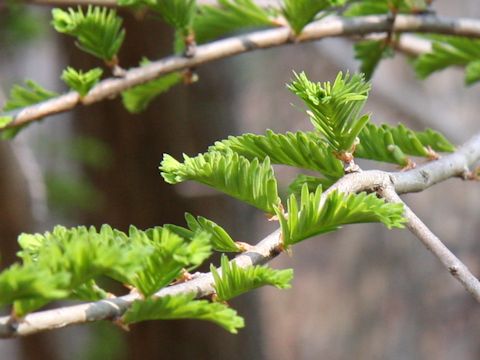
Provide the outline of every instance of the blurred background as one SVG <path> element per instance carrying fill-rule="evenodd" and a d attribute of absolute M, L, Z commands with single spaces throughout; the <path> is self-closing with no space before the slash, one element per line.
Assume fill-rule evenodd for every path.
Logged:
<path fill-rule="evenodd" d="M 99 226 L 105 222 L 124 231 L 131 223 L 142 229 L 166 223 L 182 224 L 185 211 L 210 218 L 227 229 L 236 240 L 256 243 L 275 228 L 259 212 L 204 187 L 189 184 L 173 187 L 164 183 L 157 168 L 164 152 L 174 155 L 202 153 L 213 141 L 245 132 L 262 133 L 267 127 L 278 132 L 309 129 L 308 119 L 290 103 L 300 104 L 285 87 L 293 72 L 305 70 L 313 81 L 332 80 L 339 70 L 357 70 L 349 40 L 329 39 L 322 41 L 255 52 L 207 64 L 197 70 L 201 81 L 191 86 L 178 86 L 155 100 L 143 114 L 129 115 L 118 98 L 49 118 L 26 129 L 14 141 L 0 142 L 0 239 L 1 269 L 15 261 L 16 239 L 21 232 L 45 232 L 57 224 L 72 226 L 80 224 Z M 480 312 L 477 304 L 408 230 L 387 231 L 381 225 L 355 225 L 295 246 L 292 256 L 282 255 L 271 263 L 275 267 L 293 267 L 296 271 L 292 290 L 263 288 L 234 300 L 231 304 L 245 317 L 247 327 L 234 336 L 209 323 L 192 321 L 149 322 L 133 326 L 127 333 L 108 323 L 76 326 L 24 338 L 0 341 L 0 359 L 320 359 L 480 359 Z M 465 142 L 478 128 L 478 85 L 465 89 L 461 70 L 447 70 L 424 81 L 417 80 L 405 57 L 399 55 L 382 63 L 373 78 L 373 88 L 367 106 L 375 122 L 404 123 L 418 131 L 430 126 L 445 133 L 456 145 Z M 59 76 L 66 65 L 86 70 L 102 63 L 76 49 L 71 38 L 56 34 L 49 26 L 49 8 L 42 5 L 7 9 L 0 1 L 0 106 L 12 85 L 31 78 L 52 91 L 67 91 Z M 468 265 L 474 274 L 480 275 L 479 207 L 480 189 L 477 183 L 453 179 L 419 194 L 408 195 L 403 198 L 436 234 Z M 172 32 L 153 18 L 139 19 L 124 11 L 127 38 L 119 58 L 125 67 L 136 66 L 143 55 L 154 60 L 171 52 Z M 478 17 L 480 13 L 477 1 L 452 2 L 439 0 L 433 3 L 440 15 Z M 277 167 L 284 186 L 296 175 L 292 169 Z M 372 168 L 376 164 L 364 162 L 362 166 Z"/>

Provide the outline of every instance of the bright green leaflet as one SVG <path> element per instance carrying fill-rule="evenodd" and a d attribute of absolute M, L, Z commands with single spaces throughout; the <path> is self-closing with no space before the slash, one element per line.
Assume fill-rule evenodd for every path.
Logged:
<path fill-rule="evenodd" d="M 221 261 L 221 274 L 212 264 L 210 268 L 215 281 L 215 289 L 218 301 L 226 301 L 239 295 L 265 285 L 271 285 L 281 289 L 286 289 L 291 287 L 291 281 L 293 277 L 293 269 L 277 270 L 264 266 L 255 266 L 244 268 L 239 267 L 235 262 L 229 262 L 227 257 L 223 255 Z"/>

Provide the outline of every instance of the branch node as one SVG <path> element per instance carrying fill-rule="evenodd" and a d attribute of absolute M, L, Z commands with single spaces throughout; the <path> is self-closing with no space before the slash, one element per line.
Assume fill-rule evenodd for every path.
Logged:
<path fill-rule="evenodd" d="M 451 266 L 448 269 L 451 275 L 455 276 L 457 275 L 459 271 L 459 267 L 455 265 Z"/>

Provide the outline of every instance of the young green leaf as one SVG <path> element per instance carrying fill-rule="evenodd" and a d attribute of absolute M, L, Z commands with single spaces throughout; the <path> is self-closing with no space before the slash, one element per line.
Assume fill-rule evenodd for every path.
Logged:
<path fill-rule="evenodd" d="M 362 75 L 355 75 L 351 76 L 347 73 L 345 76 L 340 72 L 337 76 L 333 84 L 329 82 L 322 83 L 314 83 L 309 80 L 304 72 L 298 74 L 295 73 L 295 80 L 287 87 L 294 93 L 303 100 L 309 109 L 307 113 L 310 117 L 311 122 L 324 138 L 329 145 L 338 153 L 351 152 L 355 141 L 362 129 L 369 120 L 369 115 L 358 116 L 368 96 L 370 88 L 370 83 L 365 81 Z"/>
<path fill-rule="evenodd" d="M 19 300 L 24 300 L 41 299 L 43 302 L 66 297 L 69 293 L 64 289 L 65 283 L 69 282 L 69 276 L 66 272 L 52 273 L 50 271 L 41 269 L 33 264 L 23 265 L 15 264 L 0 273 L 0 305 L 7 305 Z M 25 314 L 21 312 L 16 314 L 21 316 Z"/>
<path fill-rule="evenodd" d="M 258 5 L 252 0 L 218 0 L 218 6 L 203 5 L 199 7 L 199 11 L 194 21 L 193 25 L 196 41 L 199 43 L 203 43 L 227 34 L 244 29 L 255 27 L 270 27 L 274 25 L 269 13 Z"/>
<path fill-rule="evenodd" d="M 346 224 L 373 222 L 383 222 L 388 228 L 397 227 L 402 227 L 405 220 L 403 216 L 403 205 L 387 203 L 382 199 L 377 198 L 375 194 L 368 194 L 364 193 L 347 195 L 338 191 L 334 191 L 323 197 L 320 185 L 314 193 L 310 193 L 306 184 L 302 187 L 300 204 L 294 194 L 290 196 L 287 206 L 288 216 L 280 209 L 276 210 L 280 221 L 284 245 L 288 247 L 310 237 L 335 230 Z"/>
<path fill-rule="evenodd" d="M 76 10 L 70 8 L 66 11 L 58 8 L 52 10 L 52 24 L 57 32 L 73 36 L 77 39 L 77 46 L 82 50 L 94 56 L 102 59 L 110 65 L 115 65 L 117 62 L 117 54 L 125 38 L 125 31 L 122 27 L 122 19 L 116 15 L 116 11 L 112 9 L 89 6 L 85 14 L 80 7 Z"/>
<path fill-rule="evenodd" d="M 421 13 L 428 10 L 428 5 L 431 1 L 423 0 L 363 0 L 361 1 L 350 1 L 351 4 L 343 14 L 347 16 L 360 16 L 382 14 L 387 14 L 392 11 L 396 13 Z"/>
<path fill-rule="evenodd" d="M 45 89 L 35 82 L 31 80 L 25 80 L 25 86 L 14 85 L 10 91 L 9 97 L 3 107 L 3 111 L 9 111 L 21 108 L 35 104 L 49 99 L 59 95 L 56 93 Z"/>
<path fill-rule="evenodd" d="M 432 51 L 421 55 L 414 61 L 414 68 L 417 74 L 421 78 L 426 78 L 434 72 L 445 69 L 450 66 L 466 66 L 466 72 L 465 81 L 468 86 L 479 80 L 480 40 L 456 36 L 434 36 L 432 42 Z"/>
<path fill-rule="evenodd" d="M 169 284 L 181 274 L 182 269 L 187 268 L 193 268 L 198 266 L 207 258 L 211 255 L 211 249 L 209 236 L 205 233 L 199 233 L 194 235 L 190 241 L 186 241 L 179 236 L 165 228 L 156 227 L 145 232 L 141 232 L 133 228 L 134 233 L 130 233 L 130 237 L 147 237 L 149 243 L 152 247 L 152 252 L 142 260 L 142 266 L 140 270 L 130 275 L 128 282 L 138 288 L 145 297 L 150 296 L 163 287 Z"/>
<path fill-rule="evenodd" d="M 236 311 L 221 303 L 211 303 L 205 300 L 194 300 L 194 294 L 187 294 L 185 295 L 167 296 L 159 298 L 153 298 L 140 301 L 135 301 L 127 312 L 123 315 L 123 321 L 128 324 L 149 320 L 193 319 L 211 321 L 232 333 L 237 333 L 238 329 L 244 327 L 244 320 L 237 315 Z"/>
<path fill-rule="evenodd" d="M 170 224 L 164 225 L 164 228 L 186 239 L 192 239 L 198 232 L 206 232 L 210 237 L 210 242 L 213 250 L 223 252 L 239 252 L 243 250 L 228 234 L 224 229 L 212 221 L 200 216 L 196 218 L 192 215 L 188 213 L 185 213 L 185 217 L 188 227 L 188 229 L 181 226 Z"/>
<path fill-rule="evenodd" d="M 67 67 L 63 72 L 61 78 L 72 90 L 76 91 L 83 97 L 89 92 L 91 88 L 99 82 L 101 75 L 102 77 L 103 70 L 99 68 L 95 68 L 85 72 L 81 70 L 78 71 L 71 67 Z"/>
<path fill-rule="evenodd" d="M 229 262 L 227 257 L 223 255 L 221 261 L 221 274 L 212 264 L 210 269 L 214 278 L 217 297 L 219 301 L 225 301 L 244 293 L 262 286 L 271 285 L 281 289 L 291 288 L 291 281 L 293 277 L 293 269 L 277 270 L 264 266 L 255 266 L 244 268 L 239 267 L 235 262 Z"/>
<path fill-rule="evenodd" d="M 179 162 L 166 153 L 160 167 L 163 177 L 167 183 L 174 184 L 188 180 L 194 180 L 214 188 L 271 214 L 275 213 L 274 209 L 280 202 L 278 195 L 277 184 L 268 156 L 261 164 L 256 158 L 251 162 L 245 158 L 234 153 L 223 154 L 219 152 L 210 152 L 191 158 L 184 154 L 184 163 Z"/>
<path fill-rule="evenodd" d="M 311 170 L 317 171 L 331 179 L 337 179 L 344 175 L 343 165 L 338 159 L 334 157 L 331 150 L 323 140 L 319 138 L 317 134 L 310 132 L 301 132 L 281 134 L 277 134 L 268 129 L 265 135 L 245 134 L 236 137 L 230 136 L 225 140 L 216 142 L 209 150 L 214 151 L 226 152 L 231 151 L 243 156 L 250 160 L 257 158 L 261 161 L 268 156 L 273 164 L 283 164 Z"/>
<path fill-rule="evenodd" d="M 303 174 L 299 174 L 294 180 L 293 182 L 289 184 L 288 191 L 289 193 L 300 194 L 304 184 L 306 184 L 310 192 L 315 192 L 318 186 L 322 185 L 322 189 L 326 189 L 330 187 L 335 181 L 335 180 L 328 179 L 324 178 L 320 178 Z"/>
<path fill-rule="evenodd" d="M 30 79 L 25 81 L 25 86 L 15 85 L 11 89 L 7 100 L 3 107 L 2 111 L 9 111 L 36 104 L 54 97 L 59 94 L 45 89 Z M 10 139 L 15 137 L 21 129 L 25 127 L 25 125 L 23 126 L 2 130 L 1 135 L 1 139 Z M 12 117 L 8 116 L 2 116 L 4 123 L 9 123 Z"/>
<path fill-rule="evenodd" d="M 386 14 L 389 12 L 388 1 L 390 0 L 364 0 L 362 1 L 349 2 L 350 4 L 344 13 L 345 16 L 362 16 L 369 15 Z"/>
<path fill-rule="evenodd" d="M 180 31 L 186 35 L 191 27 L 195 15 L 196 5 L 196 0 L 149 0 L 144 3 L 151 9 L 157 12 L 161 15 L 165 22 Z"/>
<path fill-rule="evenodd" d="M 88 300 L 97 300 L 99 292 L 93 280 L 97 277 L 103 275 L 122 282 L 140 269 L 141 265 L 135 260 L 141 257 L 146 257 L 151 251 L 147 244 L 131 241 L 125 234 L 104 225 L 98 232 L 95 228 L 80 227 L 69 229 L 57 225 L 53 231 L 43 234 L 23 234 L 18 238 L 22 251 L 18 254 L 23 260 L 25 264 L 33 264 L 54 274 L 64 272 L 70 275 L 69 282 L 64 285 L 64 289 L 70 297 L 75 297 L 75 291 L 82 287 L 82 299 L 87 300 L 87 293 L 91 294 L 92 298 L 88 298 Z"/>
<path fill-rule="evenodd" d="M 365 74 L 366 79 L 371 79 L 375 70 L 375 69 L 381 60 L 388 57 L 393 57 L 394 53 L 393 49 L 387 44 L 385 39 L 380 40 L 371 40 L 361 41 L 357 42 L 354 46 L 355 54 L 355 58 L 361 62 L 360 71 Z"/>
<path fill-rule="evenodd" d="M 471 85 L 475 83 L 476 82 L 480 81 L 480 60 L 474 60 L 476 61 L 469 62 L 466 67 L 465 72 L 465 81 L 467 85 Z"/>
<path fill-rule="evenodd" d="M 191 231 L 196 232 L 203 231 L 207 233 L 211 236 L 211 244 L 214 250 L 224 252 L 238 252 L 242 250 L 240 248 L 225 230 L 221 227 L 212 221 L 203 217 L 199 216 L 196 218 L 192 215 L 186 212 L 185 217 L 186 221 Z"/>
<path fill-rule="evenodd" d="M 368 124 L 359 135 L 360 143 L 356 146 L 355 155 L 356 157 L 398 164 L 405 167 L 409 161 L 407 155 L 426 157 L 432 157 L 432 150 L 443 152 L 453 152 L 455 148 L 444 136 L 437 132 L 429 129 L 423 132 L 415 132 L 400 124 L 396 127 L 392 127 L 386 124 L 379 126 Z"/>
<path fill-rule="evenodd" d="M 167 91 L 182 80 L 182 77 L 180 73 L 170 73 L 159 78 L 137 86 L 131 88 L 121 93 L 123 104 L 128 111 L 132 113 L 138 113 L 146 109 L 152 100 L 159 95 Z"/>
<path fill-rule="evenodd" d="M 315 19 L 316 15 L 320 12 L 326 10 L 330 7 L 343 4 L 346 1 L 338 0 L 284 0 L 284 3 L 282 11 L 285 17 L 296 34 L 300 34 L 304 27 Z"/>
<path fill-rule="evenodd" d="M 0 129 L 8 125 L 9 124 L 13 121 L 13 117 L 9 116 L 0 116 Z"/>

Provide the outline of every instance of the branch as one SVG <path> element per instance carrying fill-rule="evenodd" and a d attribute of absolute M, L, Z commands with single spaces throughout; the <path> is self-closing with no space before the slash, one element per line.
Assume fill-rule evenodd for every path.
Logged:
<path fill-rule="evenodd" d="M 292 40 L 290 28 L 284 27 L 254 32 L 246 35 L 236 36 L 197 47 L 195 56 L 188 58 L 181 56 L 171 56 L 151 63 L 142 67 L 133 68 L 125 72 L 125 77 L 105 79 L 95 86 L 91 90 L 85 97 L 81 98 L 77 92 L 70 92 L 44 102 L 3 114 L 7 116 L 12 116 L 13 120 L 6 128 L 17 127 L 42 118 L 46 116 L 68 111 L 81 104 L 88 105 L 111 98 L 130 88 L 157 78 L 168 73 L 198 66 L 206 63 L 251 51 L 290 44 L 317 40 L 328 37 L 349 36 L 391 31 L 392 25 L 389 16 L 380 15 L 354 18 L 330 18 L 309 24 L 300 35 Z M 480 37 L 480 21 L 471 19 L 458 19 L 443 17 L 419 15 L 398 15 L 393 26 L 393 31 L 398 33 L 409 32 L 422 32 L 451 34 L 474 37 Z"/>
<path fill-rule="evenodd" d="M 476 300 L 480 303 L 480 282 L 469 270 L 442 242 L 418 217 L 399 197 L 391 185 L 379 191 L 380 195 L 390 202 L 404 204 L 404 214 L 407 219 L 407 227 L 425 246 L 428 250 L 432 252 L 449 271 L 451 275 L 455 277 Z"/>
<path fill-rule="evenodd" d="M 110 7 L 114 7 L 118 6 L 118 0 L 23 0 L 28 4 L 36 5 L 59 6 L 66 6 L 89 5 Z M 197 5 L 218 5 L 218 0 L 197 0 Z M 256 3 L 262 6 L 267 6 L 276 4 L 275 2 L 266 0 L 257 0 Z"/>
<path fill-rule="evenodd" d="M 461 148 L 456 152 L 441 159 L 408 171 L 391 173 L 382 171 L 374 170 L 348 174 L 338 181 L 323 194 L 324 199 L 329 192 L 336 189 L 346 193 L 384 189 L 393 189 L 398 192 L 419 191 L 427 188 L 437 183 L 459 175 L 459 170 L 471 165 L 480 160 L 480 134 L 477 134 Z M 138 294 L 132 293 L 128 295 L 96 302 L 31 313 L 19 322 L 9 316 L 0 318 L 0 337 L 9 337 L 22 336 L 75 324 L 101 320 L 120 318 L 133 302 L 141 298 Z M 259 264 L 263 264 L 282 253 L 282 244 L 279 228 L 246 252 L 233 259 L 241 268 Z M 205 297 L 214 293 L 212 273 L 200 274 L 200 275 L 189 281 L 161 289 L 155 296 L 159 297 L 178 294 L 195 293 L 197 297 Z M 456 259 L 447 263 L 450 272 L 463 284 L 467 282 L 472 284 L 476 281 L 465 275 L 468 271 L 464 265 L 450 253 Z M 419 221 L 411 220 L 411 213 L 406 213 L 407 218 L 417 227 Z M 476 300 L 480 292 L 479 288 L 473 287 Z M 422 174 L 428 174 L 427 180 Z"/>
<path fill-rule="evenodd" d="M 89 5 L 98 6 L 113 7 L 117 7 L 117 0 L 24 0 L 28 4 L 38 5 L 57 6 L 70 6 Z"/>

